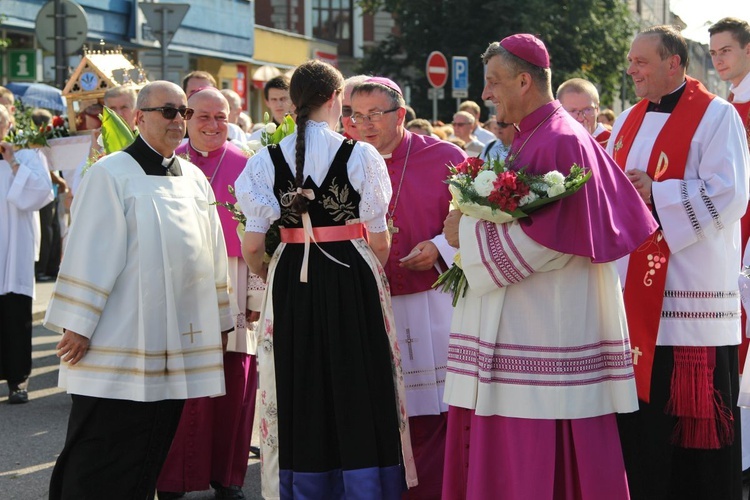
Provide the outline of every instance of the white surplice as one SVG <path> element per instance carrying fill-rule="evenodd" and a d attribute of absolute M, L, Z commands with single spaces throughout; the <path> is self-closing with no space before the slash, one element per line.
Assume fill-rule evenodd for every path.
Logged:
<path fill-rule="evenodd" d="M 224 394 L 224 384 L 220 332 L 233 327 L 228 297 L 226 249 L 212 191 L 204 174 L 195 166 L 178 158 L 183 176 L 149 176 L 128 153 L 120 152 L 104 157 L 86 173 L 72 208 L 72 223 L 58 279 L 45 319 L 47 328 L 59 331 L 65 328 L 90 338 L 90 347 L 82 361 L 71 367 L 62 362 L 59 384 L 73 394 L 139 401 L 194 398 Z"/>
<path fill-rule="evenodd" d="M 34 275 L 35 245 L 35 227 L 38 223 L 37 211 L 52 201 L 54 197 L 50 176 L 37 151 L 26 149 L 15 152 L 15 158 L 20 164 L 15 176 L 6 160 L 0 160 L 0 243 L 0 295 L 14 293 L 34 297 Z"/>
<path fill-rule="evenodd" d="M 469 286 L 466 297 L 459 299 L 453 318 L 448 358 L 445 400 L 450 405 L 474 410 L 481 416 L 495 415 L 533 419 L 576 419 L 637 410 L 637 401 L 625 313 L 618 275 L 614 263 L 593 264 L 589 258 L 563 254 L 541 246 L 525 234 L 516 221 L 500 225 L 466 216 L 460 220 L 461 261 Z"/>
<path fill-rule="evenodd" d="M 748 207 L 748 170 L 750 163 L 744 126 L 733 106 L 717 96 L 711 101 L 692 139 L 683 178 L 663 180 L 652 184 L 653 201 L 670 251 L 661 321 L 658 330 L 657 345 L 674 346 L 715 346 L 736 345 L 740 343 L 740 303 L 737 279 L 740 266 L 740 219 Z M 648 112 L 645 117 L 627 158 L 626 171 L 634 169 L 645 170 L 657 137 L 670 115 L 666 113 Z M 615 122 L 607 150 L 612 153 L 615 141 L 631 109 L 623 113 Z M 625 257 L 616 262 L 624 284 L 629 258 Z"/>

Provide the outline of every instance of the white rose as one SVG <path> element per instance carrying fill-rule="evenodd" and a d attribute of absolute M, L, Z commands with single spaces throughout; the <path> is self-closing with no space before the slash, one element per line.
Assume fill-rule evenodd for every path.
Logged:
<path fill-rule="evenodd" d="M 519 201 L 519 206 L 524 206 L 538 199 L 539 197 L 537 194 L 532 191 L 526 195 L 522 197 Z"/>
<path fill-rule="evenodd" d="M 271 134 L 272 134 L 276 131 L 277 127 L 275 123 L 271 122 L 265 125 L 265 132 L 270 135 Z"/>
<path fill-rule="evenodd" d="M 256 152 L 262 148 L 262 144 L 261 141 L 257 140 L 251 140 L 246 143 L 246 148 L 252 152 Z"/>
<path fill-rule="evenodd" d="M 564 175 L 557 171 L 552 171 L 547 173 L 544 177 L 544 181 L 550 186 L 557 185 L 561 185 L 564 183 L 565 177 Z"/>
<path fill-rule="evenodd" d="M 494 188 L 494 183 L 498 176 L 491 170 L 484 170 L 477 175 L 472 184 L 474 188 L 479 196 L 485 197 L 489 196 L 492 192 Z"/>
<path fill-rule="evenodd" d="M 566 190 L 564 184 L 552 184 L 547 190 L 547 196 L 551 198 L 552 197 L 559 195 L 565 192 Z"/>

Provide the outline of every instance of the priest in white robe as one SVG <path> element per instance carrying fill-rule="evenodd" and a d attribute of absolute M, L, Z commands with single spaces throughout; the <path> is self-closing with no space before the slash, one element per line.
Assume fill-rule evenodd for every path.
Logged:
<path fill-rule="evenodd" d="M 637 413 L 617 416 L 632 499 L 703 498 L 734 500 L 742 496 L 738 386 L 738 345 L 740 341 L 740 303 L 737 279 L 740 266 L 740 220 L 748 205 L 748 148 L 743 124 L 733 106 L 707 91 L 701 83 L 687 75 L 689 51 L 685 38 L 671 26 L 656 26 L 640 32 L 630 45 L 628 71 L 642 100 L 621 114 L 615 122 L 607 149 L 626 172 L 644 201 L 648 201 L 661 227 L 652 240 L 618 262 L 633 352 L 639 403 Z"/>
<path fill-rule="evenodd" d="M 143 87 L 138 97 L 136 115 L 140 136 L 126 150 L 105 157 L 87 171 L 72 209 L 73 220 L 61 268 L 45 320 L 47 328 L 64 332 L 57 351 L 61 360 L 60 383 L 73 397 L 66 444 L 58 459 L 51 479 L 50 498 L 113 498 L 154 498 L 157 477 L 171 444 L 186 399 L 224 394 L 222 343 L 233 326 L 227 288 L 227 253 L 211 187 L 204 174 L 195 166 L 173 154 L 185 133 L 185 121 L 193 115 L 179 86 L 160 80 Z"/>

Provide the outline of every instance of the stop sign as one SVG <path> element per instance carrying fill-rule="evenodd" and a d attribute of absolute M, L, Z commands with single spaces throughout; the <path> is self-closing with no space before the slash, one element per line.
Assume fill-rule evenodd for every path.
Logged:
<path fill-rule="evenodd" d="M 442 88 L 446 83 L 448 79 L 448 62 L 444 54 L 438 51 L 434 51 L 427 57 L 426 72 L 428 81 L 433 88 Z"/>

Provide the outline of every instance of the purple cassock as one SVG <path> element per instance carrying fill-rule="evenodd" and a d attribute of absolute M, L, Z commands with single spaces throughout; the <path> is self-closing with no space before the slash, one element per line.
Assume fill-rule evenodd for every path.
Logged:
<path fill-rule="evenodd" d="M 657 226 L 629 180 L 599 144 L 555 100 L 539 108 L 520 121 L 518 131 L 511 147 L 510 155 L 517 154 L 511 167 L 517 170 L 524 167 L 529 174 L 544 174 L 555 169 L 567 176 L 573 163 L 592 171 L 592 176 L 577 193 L 567 198 L 561 203 L 551 203 L 520 222 L 526 234 L 539 244 L 562 253 L 588 257 L 595 263 L 611 262 L 631 253 L 655 231 Z M 554 144 L 550 144 L 550 137 L 555 137 Z M 644 224 L 644 220 L 651 220 L 651 224 Z"/>
<path fill-rule="evenodd" d="M 157 484 L 157 490 L 161 492 L 182 492 L 207 490 L 210 486 L 243 486 L 248 464 L 249 448 L 252 434 L 257 386 L 256 357 L 240 349 L 233 353 L 230 345 L 224 356 L 224 369 L 226 393 L 223 397 L 190 399 L 186 401 L 179 426 Z M 191 162 L 199 167 L 209 180 L 217 200 L 232 203 L 236 201 L 228 191 L 245 167 L 247 156 L 234 144 L 227 142 L 224 147 L 208 153 L 198 152 L 188 142 L 177 148 L 176 154 L 188 154 Z M 241 255 L 241 244 L 237 232 L 237 223 L 226 208 L 217 206 L 232 270 L 233 259 L 239 271 L 234 286 L 239 308 L 245 307 L 247 293 L 247 270 Z M 235 324 L 237 330 L 244 330 L 244 309 L 241 310 L 242 325 Z"/>

